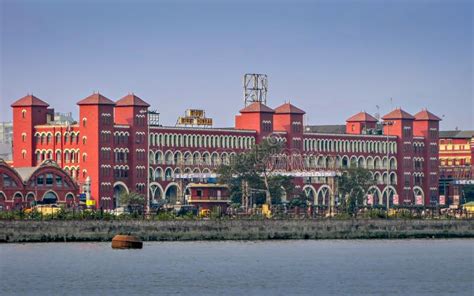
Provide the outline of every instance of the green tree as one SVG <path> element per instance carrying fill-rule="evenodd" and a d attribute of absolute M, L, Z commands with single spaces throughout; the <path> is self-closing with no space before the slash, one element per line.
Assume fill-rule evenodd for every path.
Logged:
<path fill-rule="evenodd" d="M 374 183 L 374 182 L 369 170 L 362 168 L 350 168 L 347 173 L 342 175 L 338 180 L 338 189 L 342 197 L 342 206 L 344 210 L 348 213 L 352 215 L 356 214 L 359 207 L 363 204 L 363 200 L 364 196 L 368 190 Z"/>
<path fill-rule="evenodd" d="M 130 208 L 133 212 L 142 211 L 145 204 L 145 198 L 143 195 L 136 192 L 132 192 L 128 193 L 127 192 L 123 192 L 120 196 L 119 202 L 120 201 L 121 206 Z"/>
<path fill-rule="evenodd" d="M 265 203 L 269 205 L 281 202 L 281 197 L 283 193 L 282 186 L 285 190 L 287 195 L 291 195 L 294 188 L 291 177 L 280 176 L 273 174 L 276 168 L 277 163 L 281 158 L 282 144 L 271 139 L 269 140 L 264 140 L 259 144 L 254 146 L 250 151 L 237 155 L 229 165 L 221 165 L 217 172 L 219 175 L 219 181 L 228 185 L 231 193 L 231 198 L 234 203 L 241 203 L 242 194 L 241 189 L 242 185 L 242 181 L 248 182 L 250 188 L 263 190 Z M 255 197 L 258 201 L 259 194 Z"/>

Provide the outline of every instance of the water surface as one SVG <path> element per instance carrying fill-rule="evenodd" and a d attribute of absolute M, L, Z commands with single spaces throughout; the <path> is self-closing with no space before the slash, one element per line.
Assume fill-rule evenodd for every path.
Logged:
<path fill-rule="evenodd" d="M 474 240 L 325 240 L 319 241 L 201 242 L 145 242 L 143 250 L 112 250 L 109 243 L 64 243 L 8 244 L 0 245 L 0 295 L 165 295 L 169 294 L 200 295 L 218 294 L 223 295 L 411 295 L 473 295 L 473 275 Z"/>

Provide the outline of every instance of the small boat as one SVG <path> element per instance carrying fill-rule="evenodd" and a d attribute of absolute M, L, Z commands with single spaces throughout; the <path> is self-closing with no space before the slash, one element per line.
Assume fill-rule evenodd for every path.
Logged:
<path fill-rule="evenodd" d="M 143 246 L 143 242 L 137 237 L 129 235 L 116 235 L 112 240 L 112 248 L 115 249 L 141 249 Z"/>

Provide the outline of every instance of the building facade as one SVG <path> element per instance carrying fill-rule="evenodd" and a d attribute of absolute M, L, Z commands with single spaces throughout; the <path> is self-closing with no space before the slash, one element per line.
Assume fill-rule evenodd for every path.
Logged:
<path fill-rule="evenodd" d="M 439 189 L 441 197 L 448 203 L 456 206 L 463 202 L 464 196 L 464 187 L 470 185 L 474 186 L 474 131 L 464 131 L 455 130 L 451 131 L 441 131 L 439 143 L 440 175 L 440 184 Z"/>
<path fill-rule="evenodd" d="M 78 205 L 79 201 L 78 197 L 79 191 L 79 186 L 72 177 L 63 170 L 53 161 L 48 160 L 35 167 L 27 167 L 13 168 L 4 161 L 0 159 L 0 211 L 5 210 L 23 209 L 29 207 L 35 202 L 55 203 L 63 205 L 67 207 Z"/>
<path fill-rule="evenodd" d="M 79 109 L 79 118 L 75 124 L 63 124 L 52 121 L 53 111 L 47 103 L 31 95 L 24 97 L 12 104 L 14 123 L 13 148 L 13 164 L 15 168 L 39 166 L 44 160 L 53 160 L 81 185 L 87 178 L 91 180 L 90 194 L 98 207 L 109 209 L 117 207 L 119 193 L 133 191 L 147 195 L 148 184 L 150 201 L 164 199 L 169 203 L 184 202 L 187 184 L 212 175 L 216 168 L 222 163 L 229 163 L 235 155 L 247 151 L 264 139 L 270 139 L 285 144 L 276 172 L 293 176 L 296 187 L 305 192 L 316 205 L 328 206 L 334 204 L 337 191 L 335 177 L 351 167 L 363 167 L 369 169 L 376 183 L 367 193 L 367 202 L 382 206 L 387 203 L 405 205 L 426 205 L 438 203 L 438 150 L 439 118 L 424 109 L 413 116 L 399 108 L 384 116 L 382 123 L 363 111 L 347 119 L 345 133 L 330 133 L 313 132 L 304 126 L 304 111 L 287 102 L 274 109 L 256 101 L 239 111 L 233 128 L 205 128 L 156 125 L 148 121 L 149 104 L 132 93 L 115 102 L 97 93 L 77 102 Z"/>

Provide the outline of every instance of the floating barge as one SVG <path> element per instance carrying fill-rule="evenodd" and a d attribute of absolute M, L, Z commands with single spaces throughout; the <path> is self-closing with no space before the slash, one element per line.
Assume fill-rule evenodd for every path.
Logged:
<path fill-rule="evenodd" d="M 142 249 L 143 247 L 143 242 L 138 238 L 134 236 L 128 235 L 116 235 L 112 240 L 112 248 L 115 249 Z"/>

